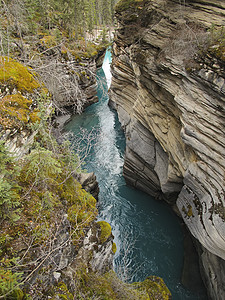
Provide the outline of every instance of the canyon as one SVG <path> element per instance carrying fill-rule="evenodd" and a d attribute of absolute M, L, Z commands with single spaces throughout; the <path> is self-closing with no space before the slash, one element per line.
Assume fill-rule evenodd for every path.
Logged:
<path fill-rule="evenodd" d="M 60 298 L 71 298 L 78 297 L 84 299 L 94 298 L 109 299 L 147 299 L 152 298 L 171 299 L 171 294 L 162 279 L 156 276 L 150 276 L 142 282 L 131 284 L 123 283 L 113 270 L 113 258 L 116 251 L 116 245 L 113 241 L 111 226 L 104 220 L 97 222 L 97 201 L 99 190 L 95 174 L 83 172 L 80 167 L 80 158 L 71 149 L 71 145 L 61 131 L 64 121 L 59 122 L 52 109 L 55 103 L 52 96 L 42 82 L 36 79 L 29 68 L 13 59 L 1 56 L 1 98 L 2 106 L 0 114 L 1 118 L 1 129 L 0 149 L 1 163 L 0 212 L 1 216 L 0 267 L 0 298 L 23 299 L 28 297 L 33 299 Z M 85 72 L 81 69 L 81 75 L 85 76 L 80 82 L 81 93 L 85 96 L 85 107 L 96 99 L 95 76 L 88 78 L 87 74 L 95 72 L 87 68 Z M 80 62 L 61 62 L 57 78 L 69 86 L 73 79 L 66 65 L 70 65 L 76 69 L 80 67 Z M 73 112 L 77 102 L 73 101 L 69 105 L 63 101 L 65 95 L 61 92 L 57 94 L 58 104 L 55 108 L 68 109 L 68 114 L 60 116 L 65 119 Z M 82 145 L 84 151 L 87 151 L 86 139 Z M 96 71 L 95 61 L 89 61 Z M 12 268 L 11 261 L 16 264 Z M 102 93 L 107 95 L 107 89 Z M 52 175 L 56 180 L 51 181 Z"/>
<path fill-rule="evenodd" d="M 222 35 L 225 13 L 225 5 L 223 1 L 178 1 L 174 0 L 132 1 L 119 1 L 116 7 L 116 16 L 118 24 L 113 45 L 112 80 L 110 91 L 110 105 L 117 110 L 119 118 L 126 135 L 126 151 L 124 167 L 124 175 L 127 183 L 171 204 L 174 209 L 183 219 L 195 242 L 199 255 L 202 276 L 211 299 L 223 299 L 225 292 L 224 286 L 225 274 L 225 242 L 224 175 L 225 159 L 224 146 L 225 142 L 224 129 L 225 109 L 224 111 L 225 93 L 224 50 Z"/>

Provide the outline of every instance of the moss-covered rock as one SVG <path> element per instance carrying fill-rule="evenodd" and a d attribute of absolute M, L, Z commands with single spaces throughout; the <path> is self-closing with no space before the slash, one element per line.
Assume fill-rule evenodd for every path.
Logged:
<path fill-rule="evenodd" d="M 116 243 L 113 243 L 112 248 L 113 253 L 115 254 L 117 250 L 117 248 Z"/>
<path fill-rule="evenodd" d="M 84 236 L 84 232 L 83 230 L 89 226 L 95 219 L 97 215 L 96 201 L 94 197 L 93 197 L 88 193 L 80 187 L 81 188 L 76 191 L 78 195 L 79 194 L 78 198 L 74 199 L 75 203 L 68 209 L 68 219 L 71 223 L 76 228 L 76 233 L 74 236 L 74 244 L 76 245 L 78 240 L 79 241 L 81 236 Z"/>
<path fill-rule="evenodd" d="M 8 57 L 2 56 L 0 58 L 0 83 L 3 85 L 7 85 L 13 87 L 15 87 L 18 91 L 23 92 L 32 92 L 39 87 L 40 87 L 40 85 L 31 72 L 28 68 L 24 66 L 20 63 Z"/>
<path fill-rule="evenodd" d="M 101 243 L 103 243 L 107 241 L 111 234 L 112 233 L 110 224 L 105 221 L 100 221 L 96 223 L 100 226 L 101 229 L 100 238 Z"/>
<path fill-rule="evenodd" d="M 8 57 L 0 56 L 0 105 L 0 124 L 3 129 L 18 130 L 20 131 L 25 128 L 28 129 L 27 124 L 33 124 L 40 121 L 40 114 L 39 105 L 40 99 L 47 99 L 48 92 L 43 83 L 38 81 L 31 72 L 31 69 L 16 61 Z M 46 110 L 45 113 L 46 116 Z"/>
<path fill-rule="evenodd" d="M 128 300 L 167 300 L 171 299 L 171 295 L 169 291 L 165 285 L 162 279 L 157 277 L 148 278 L 143 282 L 132 284 L 128 284 L 121 281 L 113 270 L 101 275 L 98 273 L 90 271 L 87 274 L 85 266 L 81 267 L 80 265 L 79 270 L 80 271 L 75 274 L 76 278 L 77 286 L 76 295 L 83 295 L 86 299 L 93 298 L 105 300 Z M 69 294 L 64 285 L 65 293 Z"/>
<path fill-rule="evenodd" d="M 162 278 L 155 276 L 150 276 L 142 282 L 138 283 L 133 283 L 133 286 L 139 290 L 140 292 L 144 292 L 148 294 L 149 298 L 149 299 L 153 299 L 166 300 L 172 299 L 171 294 L 169 290 L 165 284 Z"/>
<path fill-rule="evenodd" d="M 9 95 L 7 95 L 1 99 L 0 104 L 1 102 L 0 111 L 0 124 L 6 129 L 20 128 L 25 126 L 29 121 L 32 123 L 39 122 L 40 120 L 38 113 L 39 115 L 39 111 L 40 110 L 29 107 L 32 105 L 32 100 L 26 98 L 19 93 L 15 94 Z"/>

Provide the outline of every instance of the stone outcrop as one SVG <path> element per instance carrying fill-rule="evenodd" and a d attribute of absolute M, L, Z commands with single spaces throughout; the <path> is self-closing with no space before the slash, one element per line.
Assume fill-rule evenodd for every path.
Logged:
<path fill-rule="evenodd" d="M 76 278 L 79 268 L 88 268 L 90 272 L 99 272 L 104 273 L 112 269 L 113 258 L 114 254 L 112 250 L 113 240 L 112 234 L 110 234 L 102 244 L 101 237 L 101 227 L 95 222 L 89 227 L 81 244 L 78 251 L 68 237 L 70 233 L 70 224 L 65 216 L 55 240 L 53 246 L 56 250 L 51 255 L 42 265 L 42 272 L 36 272 L 28 283 L 35 285 L 38 280 L 39 288 L 43 293 L 47 295 L 51 289 L 57 289 L 59 282 L 68 282 L 67 286 L 69 287 L 71 293 L 77 294 L 76 286 L 71 284 Z M 37 294 L 36 294 L 33 290 L 32 299 L 44 299 Z M 35 249 L 33 257 L 35 257 L 39 254 L 38 249 Z M 49 267 L 49 273 L 44 271 Z M 57 294 L 56 290 L 54 294 Z"/>
<path fill-rule="evenodd" d="M 225 294 L 224 285 L 225 234 L 224 179 L 225 158 L 224 153 L 225 138 L 224 129 L 225 111 L 224 107 L 225 101 L 224 51 L 215 36 L 219 32 L 215 28 L 224 24 L 225 14 L 225 3 L 221 1 L 204 0 L 200 1 L 189 1 L 163 0 L 153 1 L 121 1 L 117 4 L 116 13 L 118 24 L 113 51 L 112 73 L 113 75 L 110 96 L 110 104 L 117 109 L 120 121 L 125 130 L 127 144 L 124 168 L 124 176 L 128 183 L 157 197 L 165 199 L 175 207 L 179 208 L 179 212 L 191 233 L 199 242 L 204 251 L 200 256 L 203 267 L 204 276 L 211 297 L 215 299 L 223 299 Z"/>
<path fill-rule="evenodd" d="M 98 101 L 97 92 L 97 84 L 95 76 L 96 72 L 96 63 L 94 58 L 76 60 L 72 55 L 64 57 L 60 51 L 56 51 L 55 55 L 48 56 L 42 61 L 43 67 L 38 70 L 36 61 L 33 65 L 34 69 L 37 68 L 40 75 L 47 88 L 51 92 L 56 114 L 64 114 L 68 113 L 72 114 L 77 113 L 81 113 L 88 106 Z"/>
<path fill-rule="evenodd" d="M 89 193 L 97 200 L 98 200 L 99 188 L 98 182 L 96 178 L 96 175 L 92 172 L 90 173 L 82 173 L 78 174 L 78 180 L 82 186 L 82 188 L 86 190 Z"/>

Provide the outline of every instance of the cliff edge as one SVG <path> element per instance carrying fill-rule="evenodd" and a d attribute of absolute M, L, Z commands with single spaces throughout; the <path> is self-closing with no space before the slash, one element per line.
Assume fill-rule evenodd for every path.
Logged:
<path fill-rule="evenodd" d="M 206 0 L 196 1 L 160 0 L 148 1 L 120 0 L 115 8 L 118 25 L 113 48 L 112 72 L 113 76 L 110 94 L 110 103 L 118 112 L 120 121 L 125 130 L 127 143 L 124 170 L 124 175 L 128 183 L 159 198 L 163 198 L 176 208 L 192 234 L 200 243 L 199 252 L 201 260 L 203 276 L 210 295 L 213 299 L 224 299 L 225 291 L 223 282 L 225 278 L 225 233 L 224 184 L 225 154 L 224 150 L 225 140 L 224 129 L 225 111 L 224 107 L 225 99 L 225 33 L 223 28 L 225 17 L 225 2 Z"/>

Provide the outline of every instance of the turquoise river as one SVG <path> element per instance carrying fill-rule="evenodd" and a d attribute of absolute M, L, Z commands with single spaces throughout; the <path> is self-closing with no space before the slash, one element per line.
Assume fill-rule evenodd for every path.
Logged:
<path fill-rule="evenodd" d="M 102 68 L 98 70 L 97 74 L 98 82 L 98 92 L 99 102 L 87 108 L 82 115 L 75 115 L 65 127 L 66 132 L 71 132 L 71 140 L 74 144 L 75 150 L 85 157 L 85 163 L 84 168 L 89 172 L 95 172 L 100 187 L 99 202 L 99 220 L 105 220 L 111 224 L 115 242 L 117 245 L 117 250 L 114 261 L 114 268 L 122 279 L 129 281 L 141 281 L 150 275 L 156 275 L 162 277 L 170 290 L 172 294 L 172 299 L 179 300 L 184 300 L 207 299 L 204 289 L 200 288 L 195 292 L 187 290 L 181 283 L 181 277 L 184 251 L 183 246 L 183 237 L 182 224 L 179 219 L 167 204 L 156 200 L 152 197 L 140 191 L 134 189 L 126 185 L 122 174 L 125 145 L 125 137 L 115 112 L 109 108 L 107 91 L 110 81 L 110 64 L 111 56 L 108 50 Z M 85 145 L 85 153 L 79 152 Z M 79 149 L 75 148 L 79 145 Z"/>

